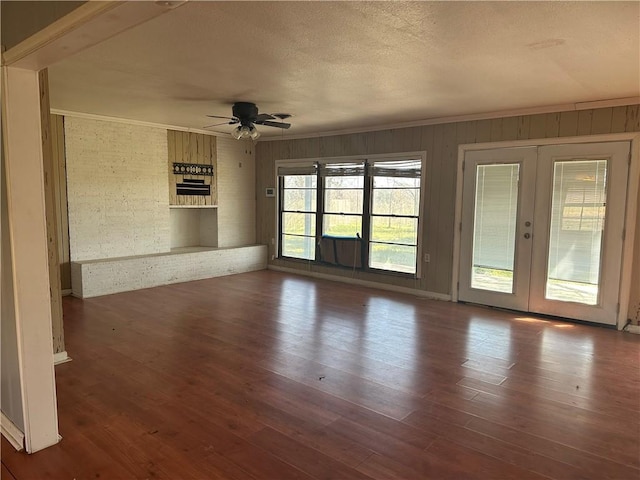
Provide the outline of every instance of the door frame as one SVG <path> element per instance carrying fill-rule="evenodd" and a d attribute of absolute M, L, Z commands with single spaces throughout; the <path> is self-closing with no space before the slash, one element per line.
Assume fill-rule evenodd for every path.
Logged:
<path fill-rule="evenodd" d="M 463 164 L 466 152 L 471 151 L 518 147 L 537 147 L 553 145 L 599 143 L 605 142 L 630 141 L 630 156 L 629 173 L 627 183 L 626 206 L 624 223 L 625 227 L 620 285 L 618 301 L 620 306 L 616 319 L 616 325 L 619 330 L 625 327 L 627 317 L 630 297 L 634 240 L 636 233 L 636 217 L 638 206 L 638 193 L 640 186 L 640 132 L 626 132 L 613 134 L 591 135 L 554 138 L 468 144 L 462 144 L 458 146 L 458 158 L 456 186 L 453 256 L 452 269 L 451 301 L 458 302 L 460 257 L 463 184 Z"/>

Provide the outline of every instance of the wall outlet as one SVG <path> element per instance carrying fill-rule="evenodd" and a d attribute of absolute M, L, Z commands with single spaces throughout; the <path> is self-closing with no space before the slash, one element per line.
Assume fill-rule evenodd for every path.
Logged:
<path fill-rule="evenodd" d="M 430 263 L 430 255 L 429 253 L 425 253 L 424 256 L 424 262 L 426 263 Z"/>
<path fill-rule="evenodd" d="M 275 255 L 271 255 L 271 260 L 273 261 L 275 259 Z"/>
<path fill-rule="evenodd" d="M 271 240 L 271 244 L 274 245 L 275 245 L 275 240 L 273 237 Z"/>

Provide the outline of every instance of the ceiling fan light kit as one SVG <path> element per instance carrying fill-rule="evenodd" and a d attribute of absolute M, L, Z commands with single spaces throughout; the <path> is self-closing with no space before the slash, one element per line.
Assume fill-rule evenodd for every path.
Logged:
<path fill-rule="evenodd" d="M 241 125 L 232 130 L 231 134 L 236 140 L 240 140 L 246 138 L 251 138 L 253 141 L 260 137 L 260 134 L 256 128 L 252 125 Z"/>
<path fill-rule="evenodd" d="M 256 129 L 255 125 L 261 125 L 284 129 L 288 129 L 291 124 L 275 120 L 283 120 L 292 116 L 286 113 L 266 114 L 259 114 L 258 108 L 255 104 L 247 102 L 235 102 L 232 108 L 232 117 L 225 117 L 213 115 L 207 115 L 208 117 L 215 118 L 226 119 L 230 121 L 224 123 L 230 125 L 240 124 L 232 130 L 231 135 L 238 140 L 248 138 L 255 140 L 260 137 L 260 132 Z"/>

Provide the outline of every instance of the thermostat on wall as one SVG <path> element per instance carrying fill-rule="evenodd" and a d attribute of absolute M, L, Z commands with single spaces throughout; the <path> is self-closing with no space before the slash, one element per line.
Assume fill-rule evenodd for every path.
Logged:
<path fill-rule="evenodd" d="M 266 197 L 275 197 L 275 188 L 271 187 L 267 187 L 265 190 L 265 193 Z"/>

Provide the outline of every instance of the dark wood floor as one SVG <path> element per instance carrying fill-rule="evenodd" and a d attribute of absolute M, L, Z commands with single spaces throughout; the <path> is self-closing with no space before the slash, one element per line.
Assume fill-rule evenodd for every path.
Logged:
<path fill-rule="evenodd" d="M 31 456 L 16 452 L 2 439 L 2 477 L 10 479 L 385 479 L 640 479 L 640 337 L 607 329 L 533 318 L 526 316 L 264 271 L 83 300 L 64 298 L 66 344 L 73 361 L 56 367 L 61 443 Z"/>

